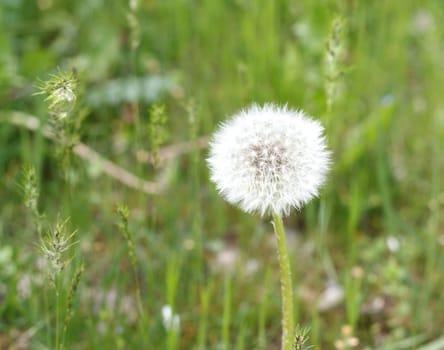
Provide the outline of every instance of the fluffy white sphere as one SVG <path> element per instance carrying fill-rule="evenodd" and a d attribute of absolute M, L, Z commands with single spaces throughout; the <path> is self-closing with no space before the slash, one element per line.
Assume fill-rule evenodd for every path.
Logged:
<path fill-rule="evenodd" d="M 221 125 L 220 129 L 216 132 L 210 145 L 210 154 L 208 161 L 212 180 L 223 197 L 229 202 L 238 206 L 243 210 L 250 213 L 288 215 L 292 207 L 299 208 L 318 194 L 319 189 L 325 180 L 329 168 L 330 154 L 326 147 L 322 124 L 306 116 L 303 112 L 267 104 L 263 106 L 254 105 L 234 115 L 232 119 Z"/>

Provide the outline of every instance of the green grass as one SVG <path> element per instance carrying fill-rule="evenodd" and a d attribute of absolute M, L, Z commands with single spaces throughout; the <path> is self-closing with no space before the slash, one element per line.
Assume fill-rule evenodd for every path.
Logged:
<path fill-rule="evenodd" d="M 335 349 L 334 342 L 345 337 L 343 325 L 351 325 L 362 349 L 443 349 L 444 298 L 443 219 L 443 163 L 444 135 L 442 85 L 444 29 L 440 22 L 444 15 L 444 4 L 436 0 L 411 1 L 169 0 L 139 1 L 135 27 L 128 24 L 129 7 L 127 1 L 25 1 L 3 0 L 0 9 L 0 349 L 54 349 L 55 303 L 65 312 L 72 276 L 83 261 L 85 269 L 73 302 L 73 314 L 66 333 L 65 349 L 278 349 L 280 340 L 280 290 L 277 258 L 271 221 L 248 215 L 222 201 L 208 179 L 205 149 L 186 152 L 156 166 L 140 161 L 141 152 L 151 151 L 149 114 L 153 104 L 164 105 L 167 118 L 163 147 L 211 134 L 219 122 L 252 102 L 288 103 L 290 107 L 301 108 L 324 123 L 334 161 L 329 179 L 320 198 L 285 220 L 296 290 L 296 317 L 301 326 L 310 327 L 310 343 L 319 349 Z M 163 193 L 150 196 L 106 175 L 98 162 L 89 162 L 73 155 L 65 176 L 55 155 L 56 144 L 38 131 L 33 131 L 10 123 L 14 110 L 37 118 L 46 125 L 50 117 L 43 97 L 34 95 L 39 79 L 45 80 L 59 70 L 76 69 L 81 88 L 76 114 L 85 113 L 79 134 L 80 140 L 119 166 L 144 179 L 166 183 Z M 20 185 L 23 167 L 35 166 L 40 195 L 37 209 L 45 215 L 46 228 L 54 226 L 58 216 L 69 219 L 69 231 L 77 231 L 70 265 L 63 271 L 61 300 L 56 301 L 42 262 L 34 215 L 24 206 Z M 324 58 L 332 21 L 339 15 L 345 20 L 343 71 L 337 82 L 340 91 L 329 111 L 326 103 Z M 127 244 L 118 227 L 118 206 L 129 206 L 128 228 L 133 236 L 137 268 L 133 268 Z M 332 280 L 344 291 L 344 298 L 321 313 L 316 306 Z M 163 325 L 161 309 L 168 304 L 181 319 L 178 334 Z M 131 37 L 140 34 L 139 46 L 131 48 Z"/>

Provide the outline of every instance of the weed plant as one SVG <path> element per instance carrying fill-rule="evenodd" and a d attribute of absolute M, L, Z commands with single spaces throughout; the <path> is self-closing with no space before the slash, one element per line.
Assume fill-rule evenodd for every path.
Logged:
<path fill-rule="evenodd" d="M 237 349 L 279 350 L 281 339 L 281 298 L 273 230 L 268 220 L 253 217 L 222 201 L 211 183 L 206 165 L 208 137 L 225 118 L 251 103 L 272 102 L 292 108 L 301 107 L 323 123 L 332 155 L 332 170 L 320 197 L 284 221 L 295 293 L 296 348 L 331 349 L 444 349 L 444 285 L 443 190 L 444 108 L 442 94 L 444 62 L 444 3 L 440 1 L 248 0 L 30 1 L 2 0 L 0 10 L 0 349 Z M 53 283 L 48 278 L 48 264 L 38 245 L 50 250 L 58 231 L 64 231 L 63 242 L 75 232 L 62 255 L 68 262 Z M 45 83 L 73 81 L 53 95 L 62 85 Z M 54 104 L 49 95 L 64 100 Z"/>

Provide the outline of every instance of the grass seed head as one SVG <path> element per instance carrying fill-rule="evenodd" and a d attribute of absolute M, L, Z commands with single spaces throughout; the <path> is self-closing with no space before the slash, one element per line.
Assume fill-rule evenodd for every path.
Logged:
<path fill-rule="evenodd" d="M 65 119 L 74 108 L 77 98 L 77 91 L 78 83 L 76 75 L 71 71 L 65 72 L 59 71 L 58 74 L 52 75 L 50 79 L 42 82 L 37 87 L 39 91 L 37 94 L 41 94 L 46 95 L 45 101 L 47 102 L 49 113 L 56 119 L 61 120 Z"/>
<path fill-rule="evenodd" d="M 66 257 L 66 253 L 73 244 L 76 244 L 72 240 L 76 232 L 68 232 L 67 223 L 70 219 L 62 220 L 59 219 L 53 229 L 48 231 L 46 235 L 41 240 L 40 245 L 40 249 L 47 261 L 50 268 L 50 278 L 54 280 L 57 275 L 63 270 L 70 261 L 70 259 Z"/>

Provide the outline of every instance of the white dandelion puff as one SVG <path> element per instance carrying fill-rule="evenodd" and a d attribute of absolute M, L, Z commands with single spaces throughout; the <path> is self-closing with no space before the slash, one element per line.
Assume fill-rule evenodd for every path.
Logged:
<path fill-rule="evenodd" d="M 210 154 L 208 161 L 212 180 L 223 197 L 232 204 L 237 205 L 243 210 L 250 213 L 288 215 L 291 208 L 300 208 L 318 194 L 320 186 L 324 183 L 330 165 L 330 151 L 327 149 L 322 126 L 319 122 L 306 116 L 302 111 L 296 111 L 270 104 L 260 106 L 255 104 L 233 116 L 231 120 L 221 125 L 220 129 L 216 132 L 210 145 Z"/>

